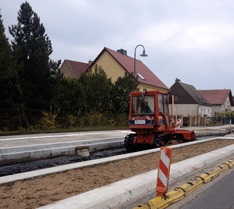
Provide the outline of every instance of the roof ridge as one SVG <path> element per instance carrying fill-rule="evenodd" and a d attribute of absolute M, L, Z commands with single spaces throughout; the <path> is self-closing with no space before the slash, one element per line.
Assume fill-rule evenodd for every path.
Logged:
<path fill-rule="evenodd" d="M 197 90 L 200 91 L 231 91 L 231 89 L 206 89 L 204 90 Z"/>
<path fill-rule="evenodd" d="M 65 61 L 77 62 L 78 63 L 87 64 L 89 63 L 77 61 L 65 59 Z"/>

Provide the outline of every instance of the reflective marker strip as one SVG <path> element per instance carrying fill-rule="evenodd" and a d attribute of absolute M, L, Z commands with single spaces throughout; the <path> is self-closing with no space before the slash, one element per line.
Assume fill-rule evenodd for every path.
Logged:
<path fill-rule="evenodd" d="M 165 153 L 165 151 L 164 149 L 161 153 L 161 156 L 160 157 L 162 161 L 167 168 L 169 168 L 170 159 L 168 157 Z"/>
<path fill-rule="evenodd" d="M 161 170 L 159 167 L 159 178 L 165 187 L 167 187 L 167 178 Z"/>

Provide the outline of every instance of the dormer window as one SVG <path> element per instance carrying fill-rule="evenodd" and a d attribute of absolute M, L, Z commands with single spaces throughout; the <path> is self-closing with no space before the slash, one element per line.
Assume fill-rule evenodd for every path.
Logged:
<path fill-rule="evenodd" d="M 139 77 L 143 80 L 145 80 L 145 79 L 140 73 L 136 72 Z"/>

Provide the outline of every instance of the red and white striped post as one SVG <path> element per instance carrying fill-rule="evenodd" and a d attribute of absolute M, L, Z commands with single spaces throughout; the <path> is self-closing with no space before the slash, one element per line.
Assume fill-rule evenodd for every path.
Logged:
<path fill-rule="evenodd" d="M 181 120 L 180 117 L 177 121 L 175 129 L 180 129 L 181 124 Z"/>
<path fill-rule="evenodd" d="M 158 168 L 158 175 L 157 179 L 156 192 L 157 192 L 156 196 L 160 196 L 165 197 L 166 192 L 167 194 L 169 178 L 171 161 L 172 149 L 173 148 L 161 147 L 160 152 L 160 156 Z"/>

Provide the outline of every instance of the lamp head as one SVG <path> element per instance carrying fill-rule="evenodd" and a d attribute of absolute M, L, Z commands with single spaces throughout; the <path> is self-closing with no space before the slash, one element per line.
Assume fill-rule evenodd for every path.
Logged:
<path fill-rule="evenodd" d="M 146 57 L 149 55 L 145 54 L 145 50 L 143 50 L 143 53 L 139 56 Z"/>

